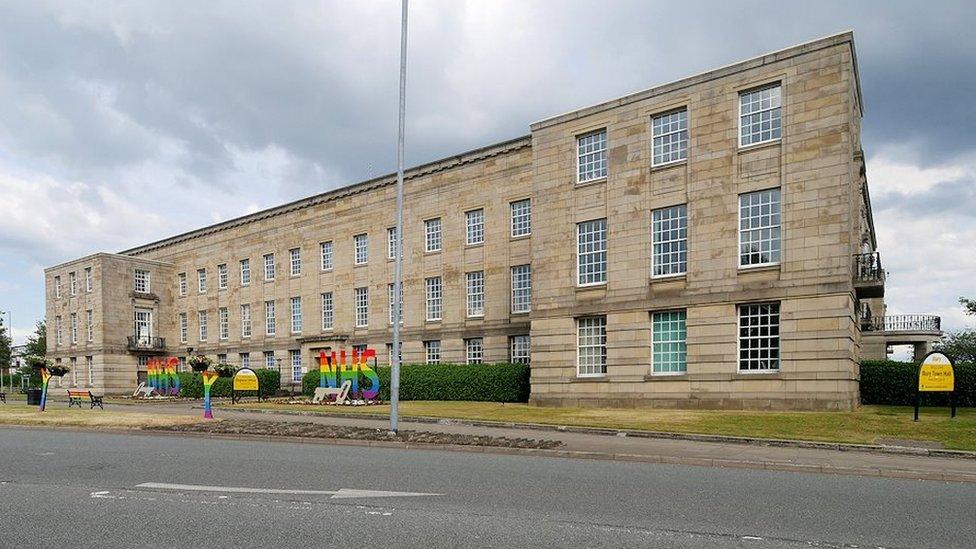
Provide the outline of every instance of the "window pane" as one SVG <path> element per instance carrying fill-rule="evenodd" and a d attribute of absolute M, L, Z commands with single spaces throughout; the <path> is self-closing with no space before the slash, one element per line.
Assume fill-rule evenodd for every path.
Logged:
<path fill-rule="evenodd" d="M 466 273 L 467 291 L 467 316 L 471 317 L 484 315 L 484 271 L 477 271 L 475 272 Z"/>
<path fill-rule="evenodd" d="M 778 84 L 773 86 L 740 94 L 740 146 L 747 146 L 753 144 L 776 140 L 781 137 L 781 88 Z"/>
<path fill-rule="evenodd" d="M 605 129 L 576 138 L 577 140 L 578 181 L 582 183 L 606 177 L 607 173 L 607 134 Z"/>
<path fill-rule="evenodd" d="M 523 313 L 531 311 L 531 265 L 520 265 L 511 268 L 511 276 L 512 298 L 511 311 L 514 313 Z"/>
<path fill-rule="evenodd" d="M 740 231 L 740 266 L 771 264 L 779 263 L 781 258 L 781 241 L 780 237 L 781 219 L 780 211 L 781 203 L 780 188 L 740 195 L 739 221 Z"/>
<path fill-rule="evenodd" d="M 652 276 L 663 276 L 681 274 L 685 273 L 687 269 L 687 210 L 686 205 L 672 207 L 655 210 L 652 214 L 652 241 L 653 245 L 652 262 Z"/>
<path fill-rule="evenodd" d="M 583 376 L 606 374 L 606 316 L 586 317 L 578 319 L 578 374 Z"/>
<path fill-rule="evenodd" d="M 471 245 L 480 244 L 484 242 L 484 209 L 472 210 L 466 213 L 466 244 Z"/>
<path fill-rule="evenodd" d="M 578 284 L 582 285 L 602 283 L 606 282 L 607 259 L 607 230 L 605 218 L 578 224 Z"/>
<path fill-rule="evenodd" d="M 657 116 L 652 119 L 653 149 L 652 165 L 660 165 L 686 159 L 688 143 L 687 109 L 681 110 Z"/>
<path fill-rule="evenodd" d="M 426 319 L 432 321 L 441 319 L 442 311 L 442 284 L 441 277 L 433 277 L 425 279 L 426 289 Z"/>
<path fill-rule="evenodd" d="M 739 369 L 748 371 L 763 370 L 779 370 L 779 317 L 780 307 L 778 303 L 769 304 L 748 304 L 739 306 Z"/>
<path fill-rule="evenodd" d="M 652 318 L 652 364 L 654 373 L 678 373 L 686 371 L 686 311 L 669 311 L 653 313 Z"/>
<path fill-rule="evenodd" d="M 513 202 L 510 204 L 511 210 L 511 236 L 516 237 L 528 235 L 531 233 L 531 203 L 530 199 L 526 199 Z"/>
<path fill-rule="evenodd" d="M 442 240 L 441 235 L 441 218 L 437 218 L 425 221 L 425 250 L 428 252 L 433 252 L 441 250 L 441 244 Z"/>

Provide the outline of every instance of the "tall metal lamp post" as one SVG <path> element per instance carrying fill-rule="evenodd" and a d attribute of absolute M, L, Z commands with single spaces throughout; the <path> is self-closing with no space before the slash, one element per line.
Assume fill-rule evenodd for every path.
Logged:
<path fill-rule="evenodd" d="M 404 149 L 406 73 L 407 24 L 408 0 L 401 0 L 401 36 L 399 90 L 399 106 L 397 160 L 395 259 L 395 272 L 393 308 L 393 346 L 391 376 L 391 388 L 390 431 L 396 434 L 398 427 L 398 413 L 401 359 L 400 320 L 402 313 L 402 273 L 403 209 Z"/>

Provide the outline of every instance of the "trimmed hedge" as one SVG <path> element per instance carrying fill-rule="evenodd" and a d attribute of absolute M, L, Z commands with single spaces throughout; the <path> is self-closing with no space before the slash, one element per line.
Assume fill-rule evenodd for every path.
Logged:
<path fill-rule="evenodd" d="M 182 372 L 178 374 L 180 378 L 180 396 L 187 398 L 203 398 L 203 392 L 202 375 L 192 372 Z M 280 387 L 279 371 L 270 369 L 256 369 L 255 372 L 259 380 L 260 396 L 265 397 L 276 395 Z M 232 378 L 222 377 L 216 380 L 211 389 L 211 397 L 230 397 L 232 393 Z"/>
<path fill-rule="evenodd" d="M 880 361 L 862 361 L 860 367 L 860 396 L 862 404 L 901 405 L 913 406 L 917 384 L 917 363 L 882 360 Z M 956 402 L 959 407 L 976 407 L 976 364 L 955 364 L 955 375 Z M 921 404 L 925 406 L 948 406 L 950 401 L 950 393 L 921 393 Z"/>
<path fill-rule="evenodd" d="M 529 366 L 525 364 L 500 364 L 406 364 L 401 368 L 400 387 L 400 400 L 481 401 L 498 402 L 527 402 L 530 395 Z M 390 367 L 380 367 L 376 371 L 380 380 L 379 400 L 390 400 Z M 319 385 L 319 369 L 308 371 L 302 378 L 303 395 L 311 396 Z M 368 380 L 360 374 L 360 387 L 368 386 Z"/>

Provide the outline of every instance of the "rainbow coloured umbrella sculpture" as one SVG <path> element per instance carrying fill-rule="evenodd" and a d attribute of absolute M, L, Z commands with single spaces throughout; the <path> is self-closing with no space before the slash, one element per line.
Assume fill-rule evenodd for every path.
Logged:
<path fill-rule="evenodd" d="M 42 381 L 42 392 L 39 407 L 39 411 L 43 412 L 45 410 L 46 402 L 46 398 L 48 390 L 49 382 L 52 377 L 47 368 L 40 368 L 40 373 Z"/>
<path fill-rule="evenodd" d="M 220 376 L 215 372 L 205 371 L 202 373 L 204 392 L 204 419 L 212 419 L 211 398 L 211 388 L 214 383 Z"/>

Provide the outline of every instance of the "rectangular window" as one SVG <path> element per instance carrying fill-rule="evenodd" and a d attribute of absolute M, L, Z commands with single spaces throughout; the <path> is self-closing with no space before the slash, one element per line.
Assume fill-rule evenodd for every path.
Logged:
<path fill-rule="evenodd" d="M 94 386 L 93 358 L 92 356 L 85 357 L 86 362 L 87 380 L 87 386 L 91 387 Z"/>
<path fill-rule="evenodd" d="M 440 251 L 442 247 L 441 220 L 440 218 L 425 220 L 425 252 L 433 252 Z"/>
<path fill-rule="evenodd" d="M 321 293 L 322 305 L 322 330 L 331 330 L 334 326 L 334 313 L 333 296 L 332 292 Z"/>
<path fill-rule="evenodd" d="M 739 143 L 740 147 L 778 140 L 781 136 L 781 89 L 780 84 L 741 93 L 739 99 L 740 113 L 740 138 Z"/>
<path fill-rule="evenodd" d="M 431 277 L 425 279 L 426 293 L 426 320 L 431 321 L 437 321 L 442 319 L 442 281 L 441 277 Z"/>
<path fill-rule="evenodd" d="M 467 303 L 467 317 L 479 317 L 484 316 L 484 304 L 485 300 L 484 291 L 484 271 L 477 271 L 466 273 Z"/>
<path fill-rule="evenodd" d="M 242 286 L 246 286 L 250 284 L 251 277 L 250 264 L 249 259 L 240 260 L 240 281 Z"/>
<path fill-rule="evenodd" d="M 207 290 L 207 276 L 206 269 L 197 269 L 198 279 L 198 293 L 205 293 Z"/>
<path fill-rule="evenodd" d="M 482 244 L 484 241 L 484 209 L 478 209 L 466 212 L 466 244 L 471 245 Z"/>
<path fill-rule="evenodd" d="M 152 309 L 136 308 L 134 311 L 134 333 L 139 344 L 146 345 L 151 342 L 153 325 L 152 318 Z"/>
<path fill-rule="evenodd" d="M 388 362 L 392 367 L 393 361 L 393 343 L 387 343 L 386 345 L 388 358 Z M 400 348 L 400 352 L 398 357 L 402 366 L 402 340 L 399 346 Z"/>
<path fill-rule="evenodd" d="M 302 329 L 302 318 L 301 297 L 292 297 L 290 302 L 291 304 L 291 333 L 301 333 Z"/>
<path fill-rule="evenodd" d="M 509 338 L 509 346 L 510 352 L 509 359 L 510 363 L 528 364 L 530 361 L 530 335 L 516 335 Z"/>
<path fill-rule="evenodd" d="M 531 234 L 531 200 L 529 199 L 515 201 L 510 203 L 511 217 L 511 237 L 517 237 L 526 236 Z"/>
<path fill-rule="evenodd" d="M 331 240 L 320 244 L 321 258 L 321 270 L 331 270 L 333 267 L 333 244 Z"/>
<path fill-rule="evenodd" d="M 250 368 L 250 357 L 249 353 L 240 353 L 240 363 L 242 368 Z"/>
<path fill-rule="evenodd" d="M 225 353 L 221 353 L 217 355 L 217 363 L 220 364 L 227 364 L 227 354 Z"/>
<path fill-rule="evenodd" d="M 740 267 L 779 264 L 781 257 L 781 196 L 780 189 L 767 190 L 739 195 L 739 226 L 740 246 L 739 263 Z"/>
<path fill-rule="evenodd" d="M 607 350 L 606 316 L 596 316 L 594 317 L 582 317 L 577 320 L 578 342 L 578 376 L 582 377 L 589 376 L 601 376 L 606 374 Z"/>
<path fill-rule="evenodd" d="M 62 284 L 60 276 L 55 276 L 54 279 L 55 295 L 56 299 L 60 299 L 62 295 Z"/>
<path fill-rule="evenodd" d="M 178 357 L 178 361 L 177 370 L 179 372 L 186 372 L 187 370 L 186 357 Z"/>
<path fill-rule="evenodd" d="M 289 351 L 291 366 L 291 376 L 292 382 L 301 382 L 302 378 L 302 358 L 300 350 L 291 350 Z"/>
<path fill-rule="evenodd" d="M 187 343 L 188 339 L 188 318 L 187 313 L 180 313 L 179 316 L 180 343 Z"/>
<path fill-rule="evenodd" d="M 229 313 L 227 307 L 222 307 L 218 309 L 218 335 L 220 340 L 227 340 L 229 337 Z"/>
<path fill-rule="evenodd" d="M 481 364 L 483 361 L 483 338 L 468 338 L 464 340 L 465 345 L 466 359 L 466 364 Z"/>
<path fill-rule="evenodd" d="M 134 290 L 138 293 L 150 293 L 150 273 L 148 270 L 136 269 L 134 271 Z M 74 278 L 72 272 L 72 286 L 74 286 Z M 72 296 L 74 292 L 72 288 Z"/>
<path fill-rule="evenodd" d="M 577 257 L 578 273 L 578 285 L 582 286 L 606 283 L 607 279 L 607 226 L 606 219 L 599 219 L 578 224 L 578 253 Z"/>
<path fill-rule="evenodd" d="M 652 373 L 657 374 L 680 374 L 686 372 L 687 355 L 686 334 L 686 311 L 674 311 L 656 312 L 652 314 Z"/>
<path fill-rule="evenodd" d="M 289 250 L 290 260 L 290 275 L 294 277 L 295 276 L 299 276 L 301 273 L 301 252 L 300 248 L 297 248 Z"/>
<path fill-rule="evenodd" d="M 277 366 L 274 351 L 266 351 L 263 353 L 264 359 L 265 368 L 270 369 L 275 369 Z"/>
<path fill-rule="evenodd" d="M 77 277 L 75 272 L 69 272 L 69 292 L 71 296 L 77 295 Z"/>
<path fill-rule="evenodd" d="M 362 234 L 354 236 L 354 261 L 355 265 L 363 265 L 367 263 L 369 251 L 368 246 L 368 234 Z"/>
<path fill-rule="evenodd" d="M 396 258 L 395 252 L 396 244 L 396 227 L 392 227 L 388 229 L 388 259 L 393 260 Z"/>
<path fill-rule="evenodd" d="M 577 137 L 577 153 L 578 183 L 584 183 L 607 177 L 607 132 L 605 128 L 601 130 Z"/>
<path fill-rule="evenodd" d="M 779 351 L 780 347 L 779 335 L 780 307 L 779 303 L 768 303 L 766 304 L 745 304 L 739 306 L 739 370 L 744 371 L 775 371 L 779 369 L 780 361 Z"/>
<path fill-rule="evenodd" d="M 532 292 L 531 291 L 531 265 L 520 265 L 511 267 L 511 287 L 512 291 L 511 308 L 511 313 L 526 313 L 531 311 Z"/>
<path fill-rule="evenodd" d="M 388 286 L 389 312 L 389 322 L 392 326 L 394 317 L 394 284 L 390 283 Z M 401 282 L 400 293 L 400 298 L 401 308 L 400 313 L 399 320 L 402 325 L 403 321 L 403 286 Z"/>
<path fill-rule="evenodd" d="M 70 313 L 69 319 L 70 321 L 70 340 L 71 344 L 76 344 L 78 341 L 78 324 L 77 313 Z"/>
<path fill-rule="evenodd" d="M 652 139 L 653 143 L 652 166 L 658 166 L 687 159 L 688 137 L 687 108 L 652 117 Z"/>
<path fill-rule="evenodd" d="M 266 327 L 266 336 L 274 336 L 276 333 L 276 320 L 275 301 L 265 301 Z"/>
<path fill-rule="evenodd" d="M 275 257 L 273 253 L 263 255 L 264 267 L 264 277 L 265 281 L 273 281 L 276 276 L 276 272 Z"/>
<path fill-rule="evenodd" d="M 251 308 L 250 304 L 243 304 L 240 306 L 241 322 L 241 332 L 242 338 L 250 338 L 252 334 Z"/>
<path fill-rule="evenodd" d="M 178 274 L 178 290 L 179 296 L 187 296 L 188 292 L 187 274 L 184 272 Z"/>
<path fill-rule="evenodd" d="M 368 327 L 368 311 L 369 305 L 368 288 L 364 287 L 359 288 L 355 288 L 355 327 Z"/>
<path fill-rule="evenodd" d="M 423 341 L 425 356 L 425 364 L 439 364 L 441 359 L 441 342 L 438 340 Z"/>
<path fill-rule="evenodd" d="M 687 269 L 687 208 L 685 204 L 677 206 L 659 209 L 652 212 L 652 276 L 658 277 L 678 275 L 686 273 Z"/>
<path fill-rule="evenodd" d="M 72 377 L 72 386 L 77 386 L 77 357 L 70 357 L 70 369 Z"/>
<path fill-rule="evenodd" d="M 87 342 L 91 343 L 94 339 L 94 329 L 93 310 L 86 310 L 86 328 L 87 332 L 86 337 Z"/>
<path fill-rule="evenodd" d="M 229 283 L 228 269 L 226 264 L 220 264 L 217 266 L 218 272 L 218 290 L 227 290 Z"/>
<path fill-rule="evenodd" d="M 56 344 L 61 346 L 62 342 L 62 317 L 57 315 L 55 321 L 56 325 Z"/>
<path fill-rule="evenodd" d="M 93 290 L 93 280 L 92 269 L 93 268 L 89 267 L 84 269 L 85 279 L 85 289 L 86 293 L 91 293 Z"/>
<path fill-rule="evenodd" d="M 208 337 L 207 328 L 208 330 L 208 320 L 206 311 L 198 311 L 199 334 L 198 334 L 200 342 L 206 342 Z"/>

